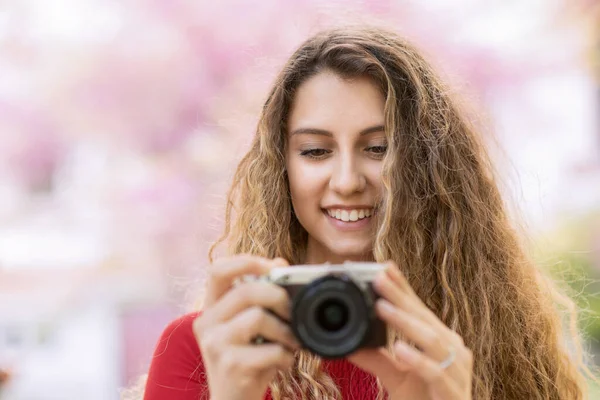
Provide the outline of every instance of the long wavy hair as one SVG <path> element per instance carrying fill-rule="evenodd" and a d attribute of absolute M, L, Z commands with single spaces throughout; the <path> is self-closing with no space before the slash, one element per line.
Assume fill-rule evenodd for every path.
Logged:
<path fill-rule="evenodd" d="M 502 201 L 493 169 L 477 131 L 467 114 L 416 48 L 391 31 L 372 27 L 358 27 L 324 31 L 305 41 L 290 58 L 278 76 L 264 105 L 251 148 L 238 165 L 227 200 L 224 233 L 208 251 L 211 262 L 217 245 L 226 244 L 229 254 L 249 253 L 271 258 L 282 257 L 293 264 L 304 262 L 308 234 L 293 214 L 285 165 L 287 134 L 286 124 L 295 92 L 304 81 L 323 71 L 333 72 L 344 78 L 367 76 L 380 88 L 385 97 L 385 124 L 388 146 L 382 169 L 384 192 L 373 243 L 373 254 L 376 261 L 394 260 L 424 303 L 449 327 L 461 335 L 474 356 L 473 399 L 546 400 L 571 400 L 587 398 L 585 375 L 597 381 L 587 362 L 577 327 L 578 314 L 576 305 L 561 287 L 538 268 L 526 253 Z M 299 350 L 292 371 L 280 372 L 269 388 L 274 399 L 341 399 L 340 392 L 317 356 Z M 380 384 L 378 400 L 386 396 Z M 389 346 L 400 334 L 392 332 Z"/>
<path fill-rule="evenodd" d="M 306 250 L 307 234 L 293 213 L 285 165 L 288 117 L 295 93 L 303 82 L 323 71 L 333 72 L 344 78 L 367 76 L 380 88 L 385 97 L 385 124 L 388 146 L 382 172 L 384 196 L 373 244 L 374 259 L 378 261 L 394 260 L 425 304 L 449 327 L 462 336 L 474 355 L 473 399 L 583 399 L 586 394 L 585 374 L 596 380 L 587 364 L 577 327 L 577 308 L 568 295 L 529 259 L 508 217 L 489 160 L 476 129 L 451 93 L 416 48 L 394 33 L 381 28 L 360 27 L 328 30 L 311 37 L 295 51 L 279 74 L 264 105 L 253 142 L 237 168 L 226 206 L 224 233 L 208 252 L 211 260 L 216 246 L 226 242 L 230 254 L 249 253 L 271 258 L 282 257 L 292 263 L 302 263 Z M 278 375 L 270 387 L 274 399 L 296 398 L 300 393 L 302 399 L 340 399 L 340 393 L 317 357 L 301 351 L 292 370 Z M 380 385 L 378 398 L 385 398 Z"/>

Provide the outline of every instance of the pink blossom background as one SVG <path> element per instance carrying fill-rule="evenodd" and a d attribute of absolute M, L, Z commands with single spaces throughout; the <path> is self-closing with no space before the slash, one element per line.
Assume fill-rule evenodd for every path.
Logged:
<path fill-rule="evenodd" d="M 497 139 L 509 157 L 498 157 L 500 169 L 508 175 L 516 168 L 519 181 L 506 189 L 514 194 L 533 233 L 554 231 L 564 217 L 592 212 L 600 203 L 600 149 L 598 83 L 593 71 L 599 57 L 593 52 L 599 5 L 597 1 L 530 1 L 514 2 L 463 0 L 452 2 L 276 0 L 203 2 L 152 0 L 129 2 L 91 0 L 9 0 L 0 5 L 0 322 L 0 367 L 13 371 L 14 378 L 0 399 L 46 398 L 33 387 L 56 387 L 65 398 L 114 399 L 118 389 L 146 370 L 154 343 L 166 322 L 186 309 L 200 293 L 189 290 L 201 281 L 208 245 L 221 233 L 224 198 L 235 164 L 251 140 L 257 117 L 275 73 L 299 43 L 322 28 L 350 23 L 379 23 L 397 30 L 420 46 L 435 66 L 481 113 L 489 128 L 487 140 Z M 70 331 L 83 338 L 80 349 L 66 342 Z M 98 350 L 85 361 L 77 357 L 81 348 Z M 47 365 L 59 365 L 51 380 L 41 372 Z M 596 230 L 585 250 L 592 249 Z"/>

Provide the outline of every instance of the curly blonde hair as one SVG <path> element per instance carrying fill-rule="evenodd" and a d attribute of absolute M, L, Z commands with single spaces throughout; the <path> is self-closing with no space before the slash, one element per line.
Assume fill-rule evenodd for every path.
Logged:
<path fill-rule="evenodd" d="M 293 214 L 284 158 L 287 140 L 287 120 L 295 92 L 304 81 L 323 71 L 331 71 L 344 78 L 369 76 L 385 94 L 385 125 L 389 148 L 384 163 L 382 177 L 385 194 L 374 242 L 374 257 L 377 261 L 394 260 L 425 304 L 448 326 L 462 336 L 474 355 L 473 399 L 583 399 L 586 395 L 585 374 L 597 381 L 587 364 L 577 328 L 577 309 L 573 301 L 528 258 L 508 217 L 488 157 L 475 129 L 430 65 L 415 48 L 393 32 L 375 27 L 347 28 L 323 31 L 304 42 L 291 57 L 278 76 L 264 105 L 255 137 L 249 150 L 238 166 L 228 198 L 224 233 L 210 249 L 209 257 L 212 261 L 215 246 L 226 241 L 230 254 L 249 253 L 271 258 L 282 257 L 293 263 L 302 263 L 306 249 L 307 233 Z M 340 399 L 340 394 L 333 381 L 321 367 L 320 358 L 300 351 L 293 371 L 280 374 L 270 387 L 274 399 L 295 398 L 298 394 L 303 399 Z M 380 385 L 378 399 L 385 398 Z"/>

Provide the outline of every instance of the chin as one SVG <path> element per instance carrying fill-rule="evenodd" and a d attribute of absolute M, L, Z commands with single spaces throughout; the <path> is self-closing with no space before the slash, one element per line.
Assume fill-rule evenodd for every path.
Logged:
<path fill-rule="evenodd" d="M 333 243 L 330 249 L 331 253 L 335 254 L 336 258 L 343 260 L 357 261 L 362 260 L 372 259 L 372 254 L 373 248 L 371 243 L 349 243 L 340 242 L 336 243 Z"/>

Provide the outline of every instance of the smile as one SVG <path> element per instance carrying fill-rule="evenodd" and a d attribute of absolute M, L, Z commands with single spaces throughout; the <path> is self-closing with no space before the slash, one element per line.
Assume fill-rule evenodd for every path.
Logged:
<path fill-rule="evenodd" d="M 354 222 L 368 218 L 373 214 L 373 209 L 354 209 L 350 210 L 344 209 L 328 209 L 324 211 L 326 211 L 329 216 L 337 220 L 345 222 Z"/>
<path fill-rule="evenodd" d="M 374 208 L 354 209 L 337 209 L 334 208 L 330 209 L 323 209 L 323 212 L 332 227 L 341 232 L 356 232 L 370 229 L 372 218 L 375 212 Z"/>
<path fill-rule="evenodd" d="M 374 212 L 373 208 L 355 209 L 344 209 L 331 208 L 323 210 L 331 217 L 339 221 L 348 222 L 354 222 L 362 220 L 370 217 Z"/>

